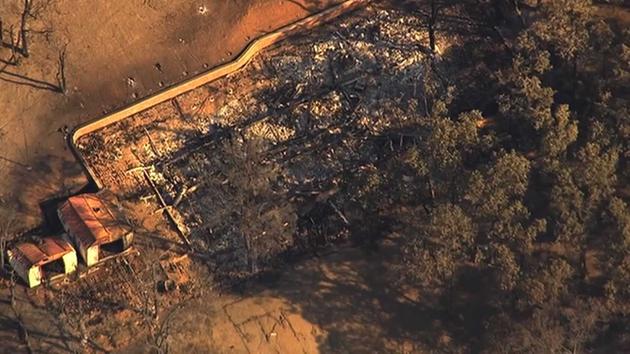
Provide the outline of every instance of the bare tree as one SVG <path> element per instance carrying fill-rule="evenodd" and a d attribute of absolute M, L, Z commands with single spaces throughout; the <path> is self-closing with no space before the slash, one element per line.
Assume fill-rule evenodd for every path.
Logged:
<path fill-rule="evenodd" d="M 275 184 L 281 173 L 281 166 L 267 158 L 265 154 L 266 148 L 263 142 L 256 140 L 240 140 L 236 139 L 223 146 L 222 153 L 223 160 L 220 169 L 219 180 L 212 183 L 218 190 L 222 190 L 222 199 L 227 201 L 229 213 L 220 219 L 236 234 L 241 236 L 243 245 L 247 254 L 248 269 L 252 273 L 257 273 L 261 265 L 270 260 L 290 247 L 293 241 L 293 235 L 296 225 L 295 211 L 288 199 L 286 188 Z"/>
<path fill-rule="evenodd" d="M 427 27 L 429 38 L 429 45 L 432 52 L 436 52 L 436 39 L 435 34 L 437 21 L 441 7 L 439 5 L 437 0 L 430 0 L 430 9 L 428 18 Z"/>
<path fill-rule="evenodd" d="M 2 80 L 7 82 L 29 86 L 61 93 L 65 93 L 66 89 L 66 77 L 65 72 L 67 43 L 61 45 L 57 55 L 56 70 L 56 82 L 52 83 L 42 80 L 28 77 L 22 74 L 8 70 L 9 65 L 15 67 L 19 65 L 22 60 L 30 57 L 30 43 L 34 35 L 43 36 L 47 42 L 51 42 L 50 35 L 54 32 L 51 25 L 43 20 L 42 16 L 50 7 L 54 0 L 24 0 L 18 15 L 17 10 L 13 10 L 14 14 L 8 16 L 15 18 L 13 24 L 6 26 L 7 19 L 0 19 L 0 49 L 4 48 L 10 51 L 9 55 L 0 59 L 0 74 L 4 74 Z"/>
<path fill-rule="evenodd" d="M 28 28 L 27 24 L 29 18 L 33 16 L 31 13 L 32 7 L 32 0 L 24 0 L 24 4 L 23 11 L 21 16 L 19 37 L 20 39 L 19 46 L 21 54 L 26 58 L 30 57 L 29 56 L 29 49 L 28 51 L 29 46 L 27 38 Z"/>
<path fill-rule="evenodd" d="M 27 58 L 29 57 L 29 49 L 28 34 L 30 30 L 28 25 L 29 19 L 36 17 L 32 12 L 33 9 L 32 4 L 33 4 L 32 0 L 24 0 L 21 12 L 19 15 L 19 21 L 17 25 L 17 32 L 14 25 L 9 25 L 6 31 L 8 35 L 8 42 L 4 43 L 5 35 L 5 31 L 2 20 L 0 20 L 0 42 L 2 47 L 7 47 L 11 52 L 11 56 L 9 60 L 5 60 L 5 64 L 10 65 L 18 65 L 20 57 Z M 19 54 L 19 58 L 16 54 Z"/>
<path fill-rule="evenodd" d="M 148 270 L 152 274 L 147 281 L 143 281 L 136 276 L 136 282 L 141 285 L 139 292 L 141 304 L 140 312 L 144 323 L 148 330 L 148 344 L 157 354 L 165 354 L 169 353 L 168 338 L 170 334 L 170 329 L 169 315 L 163 322 L 160 317 L 162 308 L 157 285 L 159 268 L 153 264 Z"/>
<path fill-rule="evenodd" d="M 443 14 L 448 7 L 453 6 L 455 2 L 452 0 L 434 0 L 422 1 L 412 0 L 407 3 L 413 11 L 421 16 L 426 22 L 425 27 L 427 31 L 429 39 L 429 47 L 431 52 L 435 53 L 437 49 L 437 41 L 436 36 Z"/>
<path fill-rule="evenodd" d="M 65 72 L 66 58 L 66 54 L 67 44 L 64 44 L 59 52 L 58 57 L 58 64 L 56 77 L 57 81 L 57 86 L 60 92 L 66 94 L 66 79 Z"/>
<path fill-rule="evenodd" d="M 8 59 L 1 59 L 0 63 L 4 64 L 0 68 L 0 74 L 9 66 L 14 66 L 18 64 L 20 60 L 20 56 L 18 54 L 18 48 L 19 46 L 18 41 L 19 37 L 15 36 L 15 31 L 13 26 L 10 26 L 7 31 L 9 43 L 0 42 L 2 47 L 7 47 L 10 51 L 10 55 Z M 0 32 L 4 32 L 1 23 L 0 25 Z M 3 41 L 5 36 L 2 34 Z"/>
<path fill-rule="evenodd" d="M 7 249 L 7 244 L 9 240 L 10 234 L 15 226 L 15 214 L 13 211 L 7 212 L 0 210 L 0 272 L 4 272 L 6 263 L 5 257 Z"/>
<path fill-rule="evenodd" d="M 30 26 L 30 20 L 38 19 L 42 13 L 50 7 L 52 0 L 42 0 L 35 2 L 32 0 L 24 0 L 22 10 L 20 17 L 19 31 L 18 36 L 17 49 L 24 58 L 28 58 L 30 55 L 29 46 L 29 36 L 33 31 Z M 53 31 L 50 29 L 46 29 L 42 31 L 36 31 L 38 33 L 47 35 Z"/>

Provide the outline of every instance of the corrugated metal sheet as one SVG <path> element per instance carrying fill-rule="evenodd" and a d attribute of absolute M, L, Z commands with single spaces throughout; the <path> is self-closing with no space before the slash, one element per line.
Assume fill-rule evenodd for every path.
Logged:
<path fill-rule="evenodd" d="M 111 242 L 119 239 L 129 232 L 127 228 L 120 224 L 114 215 L 101 198 L 92 194 L 85 194 L 69 198 L 59 209 L 61 220 L 69 234 L 85 247 L 89 247 L 96 244 L 102 244 Z"/>
<path fill-rule="evenodd" d="M 34 244 L 30 243 L 21 243 L 15 247 L 15 253 L 16 257 L 22 265 L 24 265 L 27 269 L 34 265 L 38 264 L 47 258 L 47 255 Z"/>
<path fill-rule="evenodd" d="M 50 257 L 53 255 L 57 255 L 61 254 L 62 256 L 66 254 L 74 251 L 73 247 L 66 241 L 61 239 L 45 238 L 39 246 L 39 248 L 45 252 Z"/>
<path fill-rule="evenodd" d="M 13 253 L 15 256 L 17 261 L 27 269 L 33 266 L 39 266 L 56 260 L 61 258 L 67 254 L 74 251 L 73 247 L 67 242 L 65 240 L 52 238 L 44 238 L 41 244 L 38 244 L 27 242 L 19 244 L 13 249 Z"/>

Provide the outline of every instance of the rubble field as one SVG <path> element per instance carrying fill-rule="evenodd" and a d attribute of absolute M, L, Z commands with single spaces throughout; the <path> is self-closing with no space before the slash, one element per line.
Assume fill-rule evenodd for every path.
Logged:
<path fill-rule="evenodd" d="M 430 68 L 426 36 L 418 19 L 394 9 L 371 5 L 366 8 L 346 16 L 306 34 L 295 36 L 279 45 L 258 55 L 245 69 L 83 137 L 76 143 L 88 164 L 107 189 L 118 197 L 136 224 L 136 246 L 144 270 L 137 271 L 123 263 L 114 265 L 125 271 L 131 271 L 140 283 L 149 284 L 156 279 L 151 258 L 168 263 L 187 252 L 191 254 L 176 276 L 165 275 L 163 266 L 158 279 L 174 279 L 177 284 L 187 284 L 176 290 L 215 285 L 225 279 L 236 279 L 247 272 L 247 259 L 242 241 L 231 232 L 213 232 L 207 222 L 224 206 L 225 191 L 216 191 L 203 179 L 221 172 L 218 167 L 225 163 L 218 152 L 227 141 L 259 141 L 261 163 L 280 167 L 279 178 L 272 182 L 288 190 L 289 202 L 296 208 L 301 242 L 296 242 L 295 249 L 313 244 L 323 234 L 327 241 L 347 238 L 343 231 L 352 215 L 352 191 L 337 192 L 337 179 L 344 174 L 360 175 L 374 166 L 371 150 L 375 143 L 405 122 L 405 116 L 422 108 L 420 100 L 424 89 L 419 78 Z M 143 297 L 143 292 L 117 291 L 112 295 L 128 305 Z M 333 218 L 313 222 L 312 210 L 322 207 L 334 209 Z M 143 312 L 139 309 L 122 322 L 139 321 Z M 114 281 L 114 287 L 124 287 L 126 283 Z M 174 223 L 167 220 L 165 210 L 173 217 Z M 99 310 L 95 308 L 93 318 L 100 318 Z M 117 312 L 130 311 L 124 306 Z"/>
<path fill-rule="evenodd" d="M 427 69 L 426 39 L 418 19 L 395 10 L 370 7 L 303 35 L 294 38 L 275 48 L 262 53 L 245 69 L 81 138 L 77 143 L 88 163 L 105 186 L 122 199 L 156 210 L 164 209 L 166 204 L 176 218 L 179 227 L 193 243 L 203 238 L 204 213 L 220 206 L 219 196 L 199 184 L 203 177 L 217 172 L 216 148 L 227 139 L 264 140 L 264 157 L 282 166 L 281 184 L 288 187 L 292 196 L 328 189 L 340 173 L 355 173 L 371 166 L 371 152 L 364 142 L 396 128 L 389 117 L 396 115 L 396 124 L 404 124 L 405 112 L 419 109 L 418 98 L 422 93 L 420 78 Z M 203 245 L 217 254 L 225 254 L 232 247 L 230 235 L 222 235 Z M 170 233 L 171 241 L 181 242 L 176 233 Z"/>

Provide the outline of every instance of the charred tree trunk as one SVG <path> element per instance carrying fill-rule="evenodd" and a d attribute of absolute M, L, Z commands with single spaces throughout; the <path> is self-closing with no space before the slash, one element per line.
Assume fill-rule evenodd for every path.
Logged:
<path fill-rule="evenodd" d="M 429 44 L 431 52 L 435 54 L 436 48 L 436 38 L 435 34 L 436 28 L 437 18 L 439 14 L 439 7 L 435 0 L 432 0 L 430 3 L 431 8 L 430 9 L 430 15 L 428 21 L 428 26 Z"/>
<path fill-rule="evenodd" d="M 3 274 L 5 270 L 5 258 L 6 244 L 6 240 L 4 236 L 0 234 L 0 274 Z"/>
<path fill-rule="evenodd" d="M 57 85 L 60 93 L 66 93 L 66 84 L 65 67 L 66 47 L 64 44 L 64 46 L 59 53 L 58 62 L 57 80 Z"/>
<path fill-rule="evenodd" d="M 31 15 L 32 1 L 30 0 L 24 0 L 24 9 L 22 13 L 21 18 L 19 38 L 19 44 L 20 52 L 24 58 L 28 58 L 29 56 L 28 44 L 27 35 L 28 31 L 27 26 L 28 19 Z"/>
<path fill-rule="evenodd" d="M 525 19 L 523 15 L 523 13 L 520 8 L 519 1 L 520 0 L 512 0 L 512 5 L 515 12 L 519 20 L 521 26 L 525 27 Z"/>

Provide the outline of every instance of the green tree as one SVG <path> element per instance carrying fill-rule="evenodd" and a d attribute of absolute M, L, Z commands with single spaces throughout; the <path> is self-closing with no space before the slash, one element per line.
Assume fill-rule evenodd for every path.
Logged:
<path fill-rule="evenodd" d="M 403 272 L 407 279 L 422 284 L 443 286 L 449 282 L 456 271 L 466 260 L 474 242 L 476 231 L 472 220 L 466 215 L 462 209 L 454 204 L 440 204 L 431 214 L 428 221 L 409 225 L 406 229 L 405 243 L 402 250 Z"/>
<path fill-rule="evenodd" d="M 574 178 L 572 169 L 566 166 L 556 163 L 553 168 L 552 176 L 551 189 L 549 199 L 549 211 L 551 223 L 551 231 L 555 240 L 575 245 L 581 245 L 586 236 L 585 223 L 586 214 L 584 194 L 579 187 Z"/>
<path fill-rule="evenodd" d="M 484 348 L 483 353 L 557 353 L 562 352 L 563 346 L 563 342 L 566 337 L 566 331 L 558 317 L 554 314 L 553 309 L 545 309 L 535 309 L 533 314 L 523 319 L 517 320 L 511 312 L 503 312 L 492 317 L 488 324 L 488 328 L 484 337 Z"/>
<path fill-rule="evenodd" d="M 489 265 L 493 275 L 495 284 L 500 291 L 505 292 L 511 292 L 516 286 L 519 283 L 521 274 L 521 267 L 514 252 L 504 244 L 493 244 L 489 259 Z"/>
<path fill-rule="evenodd" d="M 575 181 L 584 193 L 586 197 L 584 206 L 589 213 L 595 213 L 603 206 L 602 203 L 611 196 L 614 191 L 617 180 L 616 174 L 619 157 L 619 148 L 615 146 L 608 149 L 603 148 L 601 145 L 595 142 L 589 142 L 579 150 L 576 157 L 578 165 L 576 165 L 574 175 Z"/>
<path fill-rule="evenodd" d="M 549 305 L 557 303 L 568 293 L 570 281 L 574 273 L 573 269 L 569 263 L 562 259 L 558 258 L 552 258 L 542 263 L 538 264 L 531 270 L 527 270 L 527 275 L 518 286 L 518 291 L 521 295 L 520 304 L 525 307 L 529 307 L 534 306 L 541 307 L 545 304 Z"/>
<path fill-rule="evenodd" d="M 534 149 L 541 157 L 556 158 L 563 155 L 569 146 L 576 141 L 578 134 L 578 125 L 567 104 L 557 105 L 554 100 L 555 90 L 544 85 L 539 75 L 546 71 L 546 60 L 540 59 L 543 63 L 525 63 L 521 56 L 516 56 L 513 66 L 502 74 L 502 85 L 507 92 L 499 96 L 498 102 L 500 112 L 506 123 L 510 125 L 509 132 L 515 137 L 520 148 L 527 151 Z"/>
<path fill-rule="evenodd" d="M 626 255 L 612 270 L 609 280 L 606 283 L 604 288 L 607 298 L 617 304 L 619 309 L 628 315 L 630 312 L 627 307 L 628 301 L 630 301 L 630 256 Z"/>
<path fill-rule="evenodd" d="M 503 243 L 520 252 L 529 252 L 536 236 L 546 228 L 546 222 L 542 219 L 532 220 L 530 212 L 522 201 L 529 186 L 530 162 L 520 154 L 513 152 L 503 154 L 490 167 L 480 171 L 475 171 L 471 176 L 466 195 L 464 197 L 471 214 L 477 222 L 482 233 L 484 243 Z"/>
<path fill-rule="evenodd" d="M 614 196 L 609 202 L 603 216 L 606 227 L 603 231 L 606 244 L 607 255 L 605 268 L 610 276 L 605 286 L 605 292 L 610 299 L 622 304 L 630 300 L 630 209 L 624 201 Z"/>
<path fill-rule="evenodd" d="M 541 2 L 536 19 L 529 29 L 533 33 L 541 40 L 541 44 L 547 44 L 550 50 L 555 54 L 565 60 L 574 60 L 587 46 L 589 38 L 588 25 L 591 22 L 593 10 L 591 0 L 555 0 Z"/>
<path fill-rule="evenodd" d="M 418 139 L 415 147 L 406 152 L 403 159 L 428 186 L 430 197 L 433 202 L 443 199 L 453 200 L 458 190 L 459 182 L 464 168 L 464 160 L 471 157 L 478 148 L 480 141 L 476 123 L 484 118 L 478 110 L 461 114 L 456 121 L 442 116 L 432 117 L 421 121 L 418 128 Z"/>
<path fill-rule="evenodd" d="M 630 254 L 630 209 L 624 201 L 616 197 L 610 199 L 605 216 L 608 225 L 611 226 L 609 243 L 611 254 L 621 257 Z"/>

